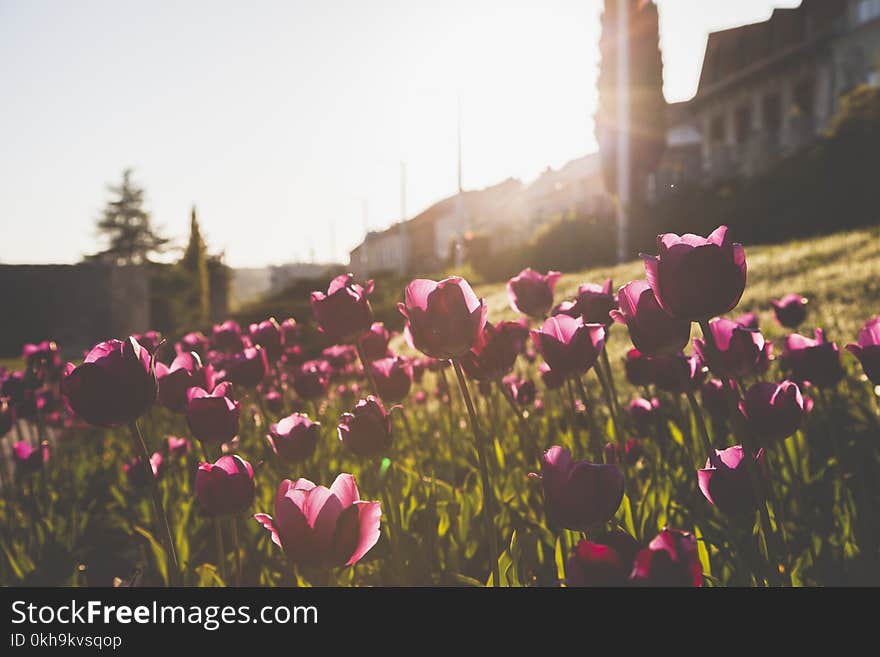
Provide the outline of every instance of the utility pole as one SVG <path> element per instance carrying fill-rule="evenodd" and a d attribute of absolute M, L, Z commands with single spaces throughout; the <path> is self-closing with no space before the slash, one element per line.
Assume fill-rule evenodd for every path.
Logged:
<path fill-rule="evenodd" d="M 454 259 L 456 266 L 461 266 L 462 262 L 462 242 L 466 227 L 462 177 L 462 125 L 461 94 L 459 93 L 457 97 L 457 186 L 456 209 L 457 232 L 456 247 L 456 252 L 454 255 Z"/>
<path fill-rule="evenodd" d="M 399 271 L 401 275 L 405 275 L 409 267 L 409 247 L 407 239 L 406 223 L 407 219 L 406 196 L 407 175 L 406 164 L 402 159 L 400 162 L 400 212 L 399 235 L 400 254 L 399 263 Z"/>
<path fill-rule="evenodd" d="M 629 133 L 630 127 L 630 93 L 629 81 L 630 73 L 629 50 L 629 0 L 618 0 L 617 51 L 617 156 L 617 175 L 618 225 L 618 263 L 626 260 L 629 255 L 628 239 L 629 235 L 630 171 Z"/>

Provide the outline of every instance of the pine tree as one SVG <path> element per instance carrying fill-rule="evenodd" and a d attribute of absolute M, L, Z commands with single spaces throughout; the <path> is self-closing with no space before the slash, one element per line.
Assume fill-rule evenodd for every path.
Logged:
<path fill-rule="evenodd" d="M 143 209 L 144 190 L 133 184 L 130 169 L 125 169 L 121 186 L 109 186 L 109 191 L 118 198 L 107 203 L 101 218 L 97 224 L 98 232 L 108 239 L 108 248 L 90 257 L 92 259 L 108 261 L 118 265 L 141 264 L 150 262 L 149 255 L 163 251 L 169 240 L 156 232 L 151 225 L 149 213 Z"/>
<path fill-rule="evenodd" d="M 210 282 L 207 251 L 206 245 L 201 235 L 195 205 L 191 211 L 191 223 L 189 241 L 180 263 L 183 269 L 188 272 L 192 281 L 193 289 L 193 306 L 198 310 L 197 321 L 201 323 L 207 321 L 210 317 Z"/>
<path fill-rule="evenodd" d="M 647 175 L 655 169 L 665 148 L 666 104 L 662 90 L 663 76 L 659 37 L 658 11 L 656 5 L 648 0 L 627 0 L 629 4 L 630 125 L 625 127 L 630 136 L 631 183 L 633 199 L 639 199 L 644 191 Z M 604 177 L 608 191 L 614 193 L 617 183 L 617 35 L 618 13 L 618 0 L 605 0 L 600 41 L 601 62 L 598 82 L 599 104 L 595 119 L 596 135 L 599 145 Z"/>

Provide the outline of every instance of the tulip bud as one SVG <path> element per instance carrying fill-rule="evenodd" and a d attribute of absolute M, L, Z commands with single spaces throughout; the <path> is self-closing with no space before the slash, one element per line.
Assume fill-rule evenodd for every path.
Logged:
<path fill-rule="evenodd" d="M 528 267 L 507 282 L 507 291 L 511 306 L 517 312 L 539 319 L 545 318 L 553 305 L 554 288 L 556 283 L 561 276 L 560 272 L 550 271 L 546 274 L 541 274 Z"/>
<path fill-rule="evenodd" d="M 255 491 L 253 469 L 249 463 L 237 455 L 224 455 L 213 464 L 200 462 L 195 481 L 196 498 L 207 514 L 212 516 L 229 515 L 245 511 L 253 502 Z"/>
<path fill-rule="evenodd" d="M 392 428 L 391 421 L 380 401 L 372 395 L 358 402 L 354 409 L 353 413 L 346 413 L 342 415 L 338 429 L 339 438 L 347 448 L 357 455 L 363 458 L 370 458 L 385 453 L 391 445 L 392 437 Z"/>
<path fill-rule="evenodd" d="M 273 450 L 284 463 L 298 463 L 304 461 L 314 453 L 320 434 L 320 423 L 310 421 L 306 414 L 295 413 L 282 419 L 278 422 L 270 425 L 268 439 Z"/>
<path fill-rule="evenodd" d="M 240 404 L 234 401 L 227 396 L 231 390 L 231 383 L 225 382 L 220 384 L 210 393 L 200 388 L 195 387 L 188 390 L 188 403 L 186 411 L 187 422 L 192 433 L 198 440 L 208 443 L 221 443 L 230 441 L 237 435 L 239 427 L 240 409 Z"/>

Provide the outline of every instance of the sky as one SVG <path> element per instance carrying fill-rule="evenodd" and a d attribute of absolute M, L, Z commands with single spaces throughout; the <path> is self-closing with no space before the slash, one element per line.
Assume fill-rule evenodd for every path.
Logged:
<path fill-rule="evenodd" d="M 457 126 L 460 107 L 464 189 L 481 188 L 513 176 L 529 182 L 548 166 L 556 167 L 596 149 L 592 119 L 596 106 L 601 0 L 256 0 L 251 2 L 135 0 L 0 0 L 0 263 L 71 263 L 100 248 L 94 225 L 125 167 L 146 191 L 146 206 L 157 226 L 179 246 L 186 245 L 190 207 L 195 204 L 209 248 L 237 268 L 307 260 L 348 262 L 348 251 L 362 240 L 366 228 L 382 229 L 456 192 Z M 695 94 L 707 35 L 711 31 L 768 18 L 773 7 L 796 6 L 800 0 L 658 0 L 666 98 L 674 102 Z M 401 203 L 401 162 L 405 162 L 405 203 Z"/>

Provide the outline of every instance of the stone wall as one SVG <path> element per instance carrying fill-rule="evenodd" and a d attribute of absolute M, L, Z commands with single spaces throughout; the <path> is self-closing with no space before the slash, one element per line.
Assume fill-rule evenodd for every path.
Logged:
<path fill-rule="evenodd" d="M 150 328 L 149 294 L 150 290 L 148 270 L 142 266 L 117 267 L 98 263 L 85 263 L 76 265 L 0 265 L 0 306 L 3 310 L 3 318 L 0 322 L 0 357 L 19 356 L 23 343 L 51 339 L 57 341 L 68 358 L 76 358 L 85 349 L 102 340 L 142 332 Z"/>

